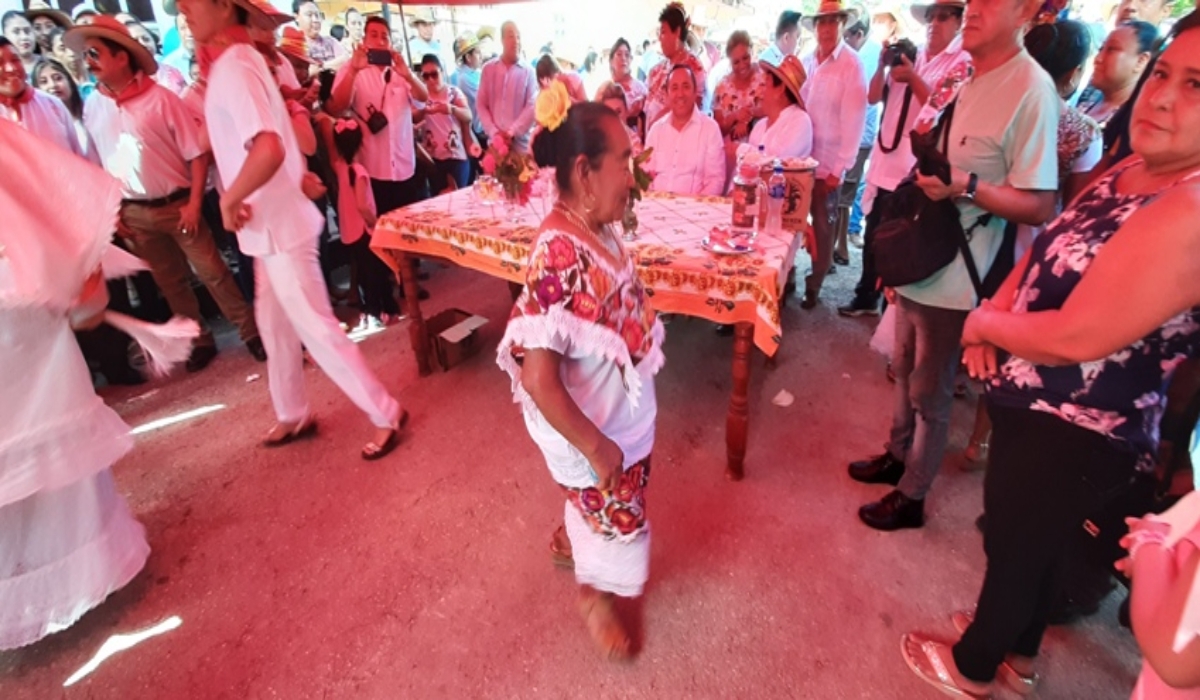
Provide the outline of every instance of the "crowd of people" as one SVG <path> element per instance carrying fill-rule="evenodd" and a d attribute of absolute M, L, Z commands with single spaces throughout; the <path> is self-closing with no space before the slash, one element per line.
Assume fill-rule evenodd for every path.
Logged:
<path fill-rule="evenodd" d="M 1200 195 L 1200 17 L 1194 12 L 1163 33 L 1169 2 L 1124 0 L 1104 40 L 1057 4 L 1018 0 L 929 0 L 908 10 L 924 34 L 906 38 L 898 8 L 869 11 L 826 0 L 811 14 L 783 11 L 769 42 L 735 30 L 720 52 L 678 2 L 661 9 L 657 43 L 620 40 L 577 67 L 549 47 L 531 59 L 515 22 L 462 34 L 448 47 L 434 39 L 432 15 L 413 15 L 411 39 L 383 17 L 352 10 L 329 32 L 316 2 L 296 0 L 291 16 L 260 0 L 178 0 L 173 51 L 139 21 L 79 6 L 71 17 L 43 5 L 0 17 L 0 116 L 31 134 L 99 191 L 84 197 L 116 222 L 114 242 L 146 263 L 148 273 L 99 281 L 94 247 L 114 232 L 82 234 L 81 273 L 54 298 L 19 294 L 0 263 L 0 310 L 56 348 L 71 331 L 91 369 L 110 383 L 142 382 L 123 332 L 90 321 L 104 305 L 155 321 L 178 315 L 198 324 L 185 368 L 201 372 L 218 353 L 206 317 L 219 311 L 266 370 L 276 421 L 263 443 L 275 448 L 314 435 L 318 425 L 303 388 L 304 350 L 373 423 L 362 459 L 382 459 L 398 445 L 408 414 L 372 374 L 332 312 L 336 300 L 358 304 L 365 326 L 385 325 L 400 316 L 396 275 L 369 249 L 371 232 L 380 215 L 473 182 L 489 147 L 524 152 L 555 173 L 558 201 L 543 223 L 498 356 L 533 437 L 565 495 L 563 525 L 550 538 L 554 562 L 575 569 L 586 626 L 606 656 L 627 659 L 634 647 L 613 600 L 641 595 L 648 576 L 650 533 L 646 506 L 664 333 L 614 225 L 622 219 L 632 183 L 631 159 L 646 147 L 655 190 L 686 195 L 725 195 L 742 151 L 815 160 L 802 309 L 819 306 L 825 279 L 862 247 L 862 274 L 842 316 L 876 316 L 891 348 L 894 407 L 884 453 L 849 465 L 852 480 L 895 487 L 858 511 L 863 524 L 882 531 L 921 527 L 947 448 L 953 402 L 968 375 L 985 386 L 966 457 L 986 467 L 982 529 L 988 566 L 976 610 L 953 613 L 958 642 L 906 634 L 901 653 L 916 674 L 949 693 L 988 698 L 1001 683 L 1025 694 L 1037 685 L 1035 662 L 1046 627 L 1071 603 L 1086 609 L 1108 593 L 1123 528 L 1104 527 L 1108 554 L 1078 563 L 1080 523 L 1161 510 L 1185 491 L 1181 455 L 1200 412 L 1195 387 L 1200 295 L 1194 283 Z M 64 626 L 126 582 L 145 556 L 145 541 L 112 491 L 107 467 L 127 446 L 118 439 L 100 461 L 65 469 L 41 427 L 8 422 L 15 436 L 0 453 L 0 522 L 30 522 L 33 542 L 61 540 L 57 517 L 91 499 L 114 517 L 127 547 L 79 595 L 57 586 L 48 602 L 20 544 L 0 550 L 0 602 L 20 601 L 24 613 L 12 623 L 0 612 L 0 648 L 24 645 Z M 1167 550 L 1161 522 L 1134 520 L 1122 581 L 1138 580 L 1129 616 L 1147 658 L 1137 698 L 1196 697 L 1200 644 L 1181 611 L 1200 559 L 1198 532 Z M 934 213 L 952 255 L 930 268 L 925 249 L 895 257 L 895 241 L 914 241 Z M 39 555 L 42 568 L 70 550 L 104 561 L 108 525 L 93 527 L 93 542 L 56 542 Z M 80 430 L 120 432 L 114 418 L 98 410 Z M 332 270 L 350 262 L 350 300 L 332 283 Z M 8 363 L 30 362 L 30 347 L 4 348 Z M 62 365 L 77 375 L 83 362 L 69 352 Z M 45 314 L 75 308 L 70 325 Z"/>

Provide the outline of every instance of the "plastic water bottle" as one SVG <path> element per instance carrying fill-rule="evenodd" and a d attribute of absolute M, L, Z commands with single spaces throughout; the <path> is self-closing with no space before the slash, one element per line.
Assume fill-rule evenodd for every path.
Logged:
<path fill-rule="evenodd" d="M 782 230 L 782 218 L 784 202 L 786 197 L 787 186 L 781 163 L 777 160 L 774 165 L 773 172 L 767 183 L 767 208 L 763 229 L 770 235 L 778 235 Z"/>

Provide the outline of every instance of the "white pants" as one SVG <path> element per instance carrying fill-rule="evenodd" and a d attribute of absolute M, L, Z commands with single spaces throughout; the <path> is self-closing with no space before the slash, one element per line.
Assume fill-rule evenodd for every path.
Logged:
<path fill-rule="evenodd" d="M 357 346 L 347 337 L 334 316 L 319 265 L 317 243 L 314 237 L 311 246 L 256 258 L 256 319 L 268 358 L 269 389 L 278 421 L 282 423 L 295 423 L 305 419 L 310 411 L 303 375 L 303 344 L 321 369 L 378 428 L 396 427 L 401 413 L 400 405 L 368 368 Z"/>

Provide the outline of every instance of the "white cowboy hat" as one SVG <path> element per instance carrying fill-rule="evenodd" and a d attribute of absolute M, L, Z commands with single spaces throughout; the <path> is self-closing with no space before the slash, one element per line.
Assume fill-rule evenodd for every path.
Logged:
<path fill-rule="evenodd" d="M 801 22 L 805 29 L 812 31 L 816 20 L 822 17 L 831 16 L 840 16 L 845 23 L 849 24 L 856 20 L 858 15 L 856 10 L 846 7 L 838 0 L 822 0 L 817 10 L 814 14 L 802 17 Z"/>
<path fill-rule="evenodd" d="M 928 24 L 926 16 L 929 10 L 934 8 L 941 7 L 963 10 L 966 5 L 965 0 L 935 0 L 931 3 L 921 3 L 912 5 L 910 9 L 913 18 L 922 25 Z"/>

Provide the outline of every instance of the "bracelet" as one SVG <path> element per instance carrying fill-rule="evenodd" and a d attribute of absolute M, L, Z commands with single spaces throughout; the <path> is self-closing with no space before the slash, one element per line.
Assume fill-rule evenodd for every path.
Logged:
<path fill-rule="evenodd" d="M 1129 555 L 1131 559 L 1136 559 L 1137 553 L 1143 546 L 1153 544 L 1163 546 L 1165 543 L 1165 536 L 1162 532 L 1142 530 L 1133 535 L 1133 541 L 1129 549 Z"/>

